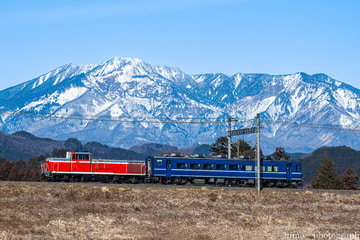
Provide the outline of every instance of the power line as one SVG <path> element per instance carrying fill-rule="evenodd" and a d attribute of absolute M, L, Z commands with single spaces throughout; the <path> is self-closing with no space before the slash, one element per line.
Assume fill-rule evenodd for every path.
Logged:
<path fill-rule="evenodd" d="M 136 117 L 127 116 L 120 119 L 111 119 L 110 116 L 102 116 L 96 117 L 92 115 L 73 115 L 69 116 L 63 115 L 56 115 L 42 114 L 31 112 L 0 111 L 0 113 L 10 115 L 42 118 L 55 119 L 74 120 L 87 121 L 108 122 L 131 123 L 141 123 L 164 124 L 227 124 L 227 118 L 200 118 L 202 117 L 187 118 L 183 117 L 179 118 L 175 118 L 175 120 L 162 120 L 165 119 L 170 119 L 165 117 L 158 117 L 160 118 L 151 117 L 139 119 Z M 331 130 L 350 131 L 360 131 L 360 128 L 345 128 L 338 125 L 332 125 L 310 124 L 312 123 L 305 124 L 293 122 L 266 121 L 265 121 L 260 122 L 266 124 L 278 125 L 282 125 L 296 127 L 304 128 L 323 129 Z M 247 120 L 231 119 L 238 123 L 248 123 L 255 122 L 255 119 Z M 197 121 L 178 121 L 179 119 L 186 120 L 199 120 Z M 109 119 L 103 118 L 104 117 L 109 117 Z"/>
<path fill-rule="evenodd" d="M 206 121 L 186 121 L 166 120 L 162 120 L 151 117 L 149 118 L 155 120 L 142 119 L 138 119 L 134 118 L 126 117 L 122 119 L 112 119 L 96 118 L 92 116 L 91 118 L 85 118 L 81 116 L 77 115 L 68 116 L 64 115 L 48 115 L 33 113 L 28 113 L 9 111 L 0 111 L 1 113 L 9 115 L 13 115 L 31 117 L 35 117 L 53 119 L 79 120 L 84 121 L 91 121 L 110 122 L 133 123 L 142 123 L 165 124 L 169 123 L 176 124 L 203 124 L 222 123 L 226 123 L 226 118 L 223 119 L 223 121 L 219 120 L 212 121 L 208 119 L 217 119 L 215 118 L 177 118 L 175 119 L 192 120 L 200 120 L 202 119 Z M 245 122 L 251 122 L 249 121 L 242 121 Z M 92 115 L 87 115 L 90 116 Z"/>
<path fill-rule="evenodd" d="M 36 116 L 40 115 L 45 116 L 52 116 L 52 114 L 55 116 L 59 116 L 54 113 L 50 113 L 32 112 L 24 112 L 6 111 L 0 111 L 0 113 L 8 114 L 12 115 L 10 114 L 16 113 L 17 115 L 24 114 L 28 114 Z M 206 119 L 214 119 L 216 120 L 220 118 L 218 118 L 212 117 L 214 118 L 206 117 L 177 117 L 174 119 L 179 120 L 192 120 L 197 119 L 201 120 L 201 119 L 205 120 Z M 78 114 L 71 114 L 71 117 L 75 117 L 82 118 L 87 117 L 91 118 L 95 118 L 96 116 L 97 115 Z M 130 119 L 140 119 L 144 117 L 140 116 L 121 116 L 121 118 Z M 163 117 L 158 117 L 148 116 L 147 119 L 168 119 L 170 118 L 165 116 Z M 100 117 L 104 118 L 105 117 L 110 118 L 113 116 L 106 115 L 97 116 L 100 118 Z"/>
<path fill-rule="evenodd" d="M 334 130 L 349 131 L 360 131 L 360 128 L 344 128 L 339 125 L 329 125 L 311 124 L 303 124 L 287 122 L 266 121 L 262 121 L 262 123 L 268 124 L 279 125 L 283 125 L 297 127 L 309 128 L 320 129 Z"/>

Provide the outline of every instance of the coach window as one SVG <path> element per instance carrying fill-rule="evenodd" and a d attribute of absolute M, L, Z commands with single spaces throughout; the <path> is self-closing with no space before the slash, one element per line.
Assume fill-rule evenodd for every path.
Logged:
<path fill-rule="evenodd" d="M 300 165 L 296 165 L 296 171 L 299 172 L 301 171 Z"/>
<path fill-rule="evenodd" d="M 179 169 L 186 169 L 187 168 L 187 164 L 185 163 L 176 163 L 176 168 Z"/>
<path fill-rule="evenodd" d="M 216 170 L 226 170 L 226 165 L 224 164 L 216 164 Z"/>
<path fill-rule="evenodd" d="M 196 163 L 190 163 L 189 168 L 192 169 L 200 169 L 200 164 Z"/>
<path fill-rule="evenodd" d="M 214 169 L 213 168 L 213 164 L 203 164 L 203 169 L 210 170 Z"/>
<path fill-rule="evenodd" d="M 246 165 L 245 167 L 245 171 L 252 171 L 253 170 L 252 165 Z"/>
<path fill-rule="evenodd" d="M 157 160 L 157 165 L 162 165 L 162 160 Z"/>
<path fill-rule="evenodd" d="M 278 172 L 278 166 L 274 166 L 274 171 L 277 172 Z"/>
<path fill-rule="evenodd" d="M 272 166 L 268 166 L 267 169 L 268 172 L 270 172 L 274 171 L 274 167 Z"/>
<path fill-rule="evenodd" d="M 265 172 L 265 166 L 262 166 L 261 169 L 262 172 Z M 255 171 L 257 171 L 258 167 L 256 165 L 255 167 Z"/>
<path fill-rule="evenodd" d="M 229 170 L 238 171 L 239 169 L 239 165 L 229 165 Z"/>

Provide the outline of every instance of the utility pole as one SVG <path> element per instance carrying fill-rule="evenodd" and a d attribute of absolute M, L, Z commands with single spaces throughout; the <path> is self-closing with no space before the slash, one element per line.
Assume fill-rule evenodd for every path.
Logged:
<path fill-rule="evenodd" d="M 260 151 L 260 115 L 258 112 L 257 117 L 257 152 L 256 150 L 257 154 L 257 190 L 258 192 L 261 191 L 261 168 Z"/>
<path fill-rule="evenodd" d="M 231 118 L 228 118 L 228 129 L 229 127 L 228 134 L 228 140 L 229 140 L 228 144 L 228 148 L 229 150 L 228 154 L 229 160 L 231 157 L 231 136 L 241 135 L 257 133 L 256 153 L 257 167 L 257 177 L 254 178 L 258 179 L 256 181 L 257 191 L 261 191 L 261 169 L 260 148 L 260 114 L 258 113 L 256 117 L 257 119 L 257 127 L 244 128 L 236 130 L 231 130 Z"/>
<path fill-rule="evenodd" d="M 231 117 L 229 117 L 228 120 L 228 159 L 231 159 Z"/>

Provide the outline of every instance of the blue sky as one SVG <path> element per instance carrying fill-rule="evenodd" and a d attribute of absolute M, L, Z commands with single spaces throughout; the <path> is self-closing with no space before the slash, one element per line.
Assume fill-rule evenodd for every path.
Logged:
<path fill-rule="evenodd" d="M 254 73 L 285 74 L 299 72 L 305 72 L 309 74 L 324 73 L 336 79 L 360 88 L 360 0 L 335 1 L 331 0 L 162 0 L 75 0 L 50 1 L 46 0 L 18 0 L 0 1 L 0 90 L 25 82 L 67 63 L 82 64 L 94 64 L 103 62 L 115 56 L 124 57 L 135 57 L 154 65 L 164 65 L 177 67 L 189 74 L 216 72 L 232 75 L 238 72 Z"/>

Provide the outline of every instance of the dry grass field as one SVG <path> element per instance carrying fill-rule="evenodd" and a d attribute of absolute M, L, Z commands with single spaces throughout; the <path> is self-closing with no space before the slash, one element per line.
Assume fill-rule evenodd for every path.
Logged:
<path fill-rule="evenodd" d="M 64 185 L 57 186 L 51 185 L 13 185 L 1 184 L 0 189 L 0 239 L 202 239 L 206 240 L 211 239 L 359 239 L 360 229 L 360 193 L 348 195 L 329 193 L 295 192 L 291 193 L 266 191 L 258 193 L 254 191 L 239 191 L 209 190 L 204 187 L 200 190 L 168 188 L 137 188 L 106 186 L 101 187 Z"/>

